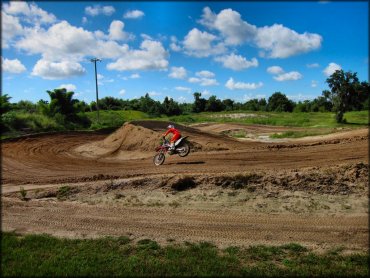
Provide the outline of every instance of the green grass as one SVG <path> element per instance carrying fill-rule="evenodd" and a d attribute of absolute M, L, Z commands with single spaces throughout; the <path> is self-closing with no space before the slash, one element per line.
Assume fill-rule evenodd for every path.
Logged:
<path fill-rule="evenodd" d="M 149 239 L 141 240 L 135 244 L 125 237 L 94 239 L 60 239 L 45 235 L 34 235 L 20 236 L 14 233 L 2 233 L 2 249 L 1 264 L 2 276 L 145 276 L 266 276 L 361 276 L 365 277 L 369 274 L 368 263 L 369 255 L 363 254 L 342 255 L 343 249 L 335 249 L 335 252 L 328 252 L 324 254 L 316 254 L 305 247 L 295 243 L 279 246 L 253 246 L 248 248 L 230 247 L 223 249 L 218 249 L 214 245 L 205 242 L 197 244 L 188 243 L 180 244 L 170 243 L 164 247 Z"/>
<path fill-rule="evenodd" d="M 92 124 L 91 125 L 91 129 L 110 128 L 115 128 L 120 127 L 123 123 L 127 121 L 147 119 L 149 118 L 148 114 L 139 111 L 127 110 L 118 110 L 116 111 L 112 110 L 106 111 L 108 110 L 100 110 L 99 113 L 99 123 L 97 120 L 97 112 L 86 112 L 87 117 L 91 120 Z"/>
<path fill-rule="evenodd" d="M 277 133 L 270 135 L 270 138 L 299 138 L 303 137 L 320 135 L 324 135 L 332 133 L 332 130 L 327 130 L 327 129 L 325 130 L 315 130 L 297 131 L 289 131 L 281 133 Z"/>
<path fill-rule="evenodd" d="M 212 113 L 206 112 L 197 114 L 183 115 L 171 117 L 163 117 L 157 119 L 165 119 L 186 124 L 206 122 L 234 123 L 255 124 L 279 126 L 302 127 L 318 127 L 323 128 L 346 127 L 367 126 L 369 121 L 368 111 L 357 111 L 345 113 L 344 117 L 348 122 L 345 124 L 338 124 L 335 120 L 335 113 L 327 112 L 292 113 L 284 112 L 236 111 L 230 112 L 222 112 Z M 233 118 L 228 117 L 228 115 L 237 113 L 253 114 L 253 117 Z"/>

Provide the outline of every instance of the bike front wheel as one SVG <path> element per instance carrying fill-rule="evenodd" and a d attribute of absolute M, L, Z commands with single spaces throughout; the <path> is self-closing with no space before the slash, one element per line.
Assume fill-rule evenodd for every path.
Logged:
<path fill-rule="evenodd" d="M 162 165 L 164 163 L 165 159 L 165 155 L 161 152 L 159 153 L 158 153 L 154 156 L 153 161 L 156 166 Z"/>

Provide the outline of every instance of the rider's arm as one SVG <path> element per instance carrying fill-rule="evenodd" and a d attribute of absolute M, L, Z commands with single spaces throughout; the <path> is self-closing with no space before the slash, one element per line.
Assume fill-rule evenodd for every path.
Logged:
<path fill-rule="evenodd" d="M 170 129 L 166 131 L 163 135 L 163 137 L 167 136 L 170 132 Z"/>

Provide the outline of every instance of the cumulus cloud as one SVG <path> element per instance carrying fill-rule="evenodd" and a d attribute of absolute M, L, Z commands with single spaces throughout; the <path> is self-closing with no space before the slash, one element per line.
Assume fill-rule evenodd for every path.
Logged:
<path fill-rule="evenodd" d="M 41 59 L 35 65 L 31 74 L 34 76 L 38 76 L 44 79 L 62 79 L 74 76 L 79 76 L 84 75 L 86 71 L 79 63 L 70 61 L 52 62 L 47 60 Z"/>
<path fill-rule="evenodd" d="M 184 48 L 186 54 L 190 56 L 201 57 L 207 57 L 214 54 L 218 54 L 222 53 L 227 49 L 221 44 L 213 44 L 217 37 L 207 32 L 203 32 L 196 28 L 193 28 L 185 37 L 183 43 Z"/>
<path fill-rule="evenodd" d="M 233 52 L 232 54 L 219 57 L 216 57 L 214 60 L 218 62 L 221 62 L 225 68 L 228 68 L 233 70 L 238 71 L 251 67 L 257 67 L 258 65 L 258 60 L 255 58 L 253 58 L 249 61 L 244 57 L 240 55 L 235 55 Z"/>
<path fill-rule="evenodd" d="M 127 92 L 126 91 L 125 89 L 122 89 L 119 91 L 119 95 L 123 95 Z"/>
<path fill-rule="evenodd" d="M 48 24 L 52 23 L 56 21 L 56 17 L 52 14 L 47 12 L 40 8 L 34 3 L 29 3 L 21 1 L 10 1 L 9 3 L 5 4 L 2 6 L 5 13 L 9 15 L 22 15 L 21 19 L 27 21 L 25 22 L 32 23 L 38 25 L 44 24 Z"/>
<path fill-rule="evenodd" d="M 191 88 L 179 86 L 178 86 L 174 88 L 176 89 L 174 90 L 189 92 L 191 91 Z"/>
<path fill-rule="evenodd" d="M 188 79 L 188 82 L 193 83 L 198 83 L 202 86 L 212 86 L 219 85 L 219 84 L 216 79 L 201 77 L 202 78 L 192 77 Z"/>
<path fill-rule="evenodd" d="M 267 67 L 267 72 L 271 74 L 279 74 L 284 73 L 284 70 L 279 66 L 272 66 L 268 68 Z"/>
<path fill-rule="evenodd" d="M 224 38 L 226 44 L 231 45 L 236 45 L 241 44 L 247 41 L 251 41 L 255 37 L 257 30 L 256 26 L 252 25 L 241 19 L 241 15 L 237 12 L 231 9 L 224 9 L 218 14 L 213 13 L 209 7 L 204 7 L 202 17 L 199 21 L 202 25 L 206 26 L 211 29 L 215 29 L 219 31 Z"/>
<path fill-rule="evenodd" d="M 2 56 L 2 71 L 5 72 L 14 73 L 18 74 L 23 72 L 26 71 L 26 67 L 17 59 L 15 59 L 11 60 L 6 58 L 4 59 Z"/>
<path fill-rule="evenodd" d="M 293 72 L 283 73 L 273 77 L 275 80 L 280 81 L 297 80 L 301 79 L 302 77 L 302 76 L 299 72 L 295 71 L 291 71 Z"/>
<path fill-rule="evenodd" d="M 134 39 L 134 35 L 123 31 L 124 27 L 124 23 L 123 22 L 118 20 L 115 20 L 111 22 L 109 30 L 109 36 L 108 34 L 109 39 L 113 40 L 117 40 L 117 41 L 121 40 Z"/>
<path fill-rule="evenodd" d="M 140 46 L 140 50 L 129 50 L 122 54 L 120 58 L 116 62 L 110 63 L 106 66 L 110 70 L 117 70 L 121 71 L 128 70 L 154 70 L 152 69 L 162 70 L 167 69 L 169 61 L 167 60 L 168 54 L 160 42 L 148 40 L 144 40 Z"/>
<path fill-rule="evenodd" d="M 194 74 L 199 77 L 207 78 L 211 78 L 215 77 L 215 74 L 212 72 L 204 70 L 197 72 Z"/>
<path fill-rule="evenodd" d="M 123 17 L 127 19 L 135 19 L 143 17 L 145 15 L 144 12 L 143 12 L 139 10 L 133 10 L 131 11 L 127 11 L 124 15 Z"/>
<path fill-rule="evenodd" d="M 257 89 L 263 86 L 263 84 L 262 82 L 256 83 L 249 83 L 239 82 L 235 82 L 233 78 L 229 78 L 229 79 L 224 86 L 231 90 L 245 90 Z"/>
<path fill-rule="evenodd" d="M 341 70 L 342 68 L 341 66 L 333 62 L 332 63 L 328 63 L 330 64 L 324 69 L 323 73 L 328 77 L 332 75 L 336 70 Z"/>
<path fill-rule="evenodd" d="M 312 80 L 311 83 L 311 87 L 315 88 L 316 86 L 317 88 L 318 82 L 316 80 Z"/>
<path fill-rule="evenodd" d="M 198 22 L 213 31 L 214 30 L 219 32 L 223 41 L 224 45 L 229 46 L 241 45 L 247 43 L 260 49 L 260 55 L 269 58 L 285 58 L 314 50 L 321 47 L 322 37 L 318 34 L 305 32 L 301 34 L 280 24 L 274 24 L 271 26 L 258 27 L 242 20 L 241 15 L 237 12 L 231 9 L 226 9 L 222 10 L 217 14 L 212 11 L 209 7 L 204 7 L 202 17 Z"/>
<path fill-rule="evenodd" d="M 276 80 L 282 82 L 280 81 L 296 80 L 300 79 L 304 76 L 298 72 L 297 71 L 285 72 L 284 69 L 279 66 L 272 66 L 268 68 L 267 67 L 267 72 L 276 76 L 272 77 Z"/>
<path fill-rule="evenodd" d="M 65 88 L 68 92 L 73 91 L 73 92 L 78 88 L 73 84 L 62 84 L 57 88 Z"/>
<path fill-rule="evenodd" d="M 182 79 L 186 78 L 187 74 L 187 72 L 185 68 L 183 67 L 171 67 L 171 72 L 168 76 L 175 79 Z"/>
<path fill-rule="evenodd" d="M 12 42 L 12 39 L 23 33 L 23 28 L 21 24 L 20 23 L 18 18 L 14 16 L 6 14 L 3 10 L 1 13 L 2 17 L 1 32 L 2 30 L 2 45 L 4 48 L 8 48 L 10 43 Z"/>
<path fill-rule="evenodd" d="M 319 34 L 306 33 L 300 34 L 280 24 L 273 24 L 275 25 L 259 28 L 255 39 L 256 45 L 260 48 L 264 50 L 262 56 L 265 56 L 269 58 L 285 58 L 307 52 L 317 49 L 321 46 L 322 38 Z"/>
<path fill-rule="evenodd" d="M 107 6 L 96 5 L 92 6 L 89 6 L 85 7 L 85 13 L 88 15 L 92 16 L 96 16 L 102 14 L 108 16 L 112 15 L 115 11 L 115 8 L 112 6 Z"/>

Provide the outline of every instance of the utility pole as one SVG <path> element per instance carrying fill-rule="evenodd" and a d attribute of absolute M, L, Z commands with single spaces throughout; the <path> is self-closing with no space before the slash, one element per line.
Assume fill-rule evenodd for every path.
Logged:
<path fill-rule="evenodd" d="M 100 63 L 101 59 L 95 58 L 91 59 L 90 61 L 94 63 L 95 68 L 95 72 L 96 94 L 96 102 L 97 116 L 97 120 L 99 124 L 99 113 L 98 96 L 98 86 L 97 75 L 97 71 L 96 62 L 99 61 Z"/>

